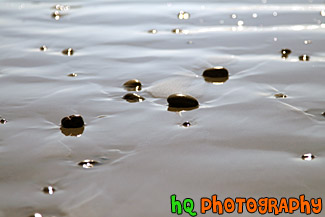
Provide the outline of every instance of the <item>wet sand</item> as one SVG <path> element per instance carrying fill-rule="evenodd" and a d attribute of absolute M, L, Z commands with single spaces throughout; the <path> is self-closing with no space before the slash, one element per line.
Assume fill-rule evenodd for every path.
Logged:
<path fill-rule="evenodd" d="M 190 1 L 165 2 L 161 1 L 91 1 L 73 1 L 61 3 L 71 7 L 55 9 L 56 1 L 1 1 L 0 40 L 0 119 L 6 119 L 0 126 L 0 217 L 23 217 L 38 213 L 44 216 L 69 217 L 97 216 L 132 217 L 153 216 L 157 217 L 176 216 L 170 212 L 170 195 L 176 194 L 178 199 L 193 198 L 199 212 L 199 198 L 217 194 L 221 200 L 228 197 L 297 197 L 304 193 L 308 199 L 323 197 L 325 193 L 324 157 L 325 151 L 325 118 L 322 114 L 325 110 L 324 68 L 325 64 L 324 40 L 325 18 L 321 13 L 325 6 L 322 0 L 272 1 L 245 0 L 241 1 Z M 201 106 L 193 110 L 180 112 L 168 111 L 167 97 L 175 93 L 187 94 L 196 98 Z M 85 128 L 75 137 L 60 131 L 61 118 L 79 113 L 85 122 Z M 223 65 L 229 72 L 229 79 L 222 83 L 209 83 L 201 75 L 205 69 Z M 142 82 L 142 90 L 129 92 L 122 85 L 131 78 Z M 131 103 L 122 98 L 128 93 L 135 93 L 146 99 Z M 311 153 L 317 157 L 310 161 L 302 160 L 301 155 Z M 189 12 L 189 19 L 177 19 L 180 11 Z M 287 58 L 282 58 L 281 49 L 291 49 Z M 86 159 L 95 161 L 92 167 L 83 166 Z M 47 185 L 55 188 L 54 194 L 45 193 Z M 309 55 L 309 61 L 298 60 L 300 55 Z M 279 216 L 304 216 L 298 212 L 292 215 L 284 214 Z M 187 121 L 192 124 L 188 127 L 181 125 Z M 218 216 L 209 212 L 203 216 Z M 67 55 L 70 47 L 74 52 Z M 239 216 L 235 213 L 224 216 Z M 171 31 L 177 28 L 184 31 Z M 247 216 L 260 216 L 256 213 Z"/>

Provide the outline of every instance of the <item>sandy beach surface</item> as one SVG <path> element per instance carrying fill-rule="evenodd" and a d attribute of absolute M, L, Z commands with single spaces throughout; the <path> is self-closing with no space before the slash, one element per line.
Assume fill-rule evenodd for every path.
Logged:
<path fill-rule="evenodd" d="M 171 213 L 170 195 L 176 194 L 178 199 L 192 198 L 195 202 L 195 211 L 199 212 L 200 198 L 217 194 L 220 199 L 242 197 L 261 197 L 290 198 L 304 194 L 307 199 L 325 197 L 325 118 L 322 114 L 325 110 L 325 2 L 320 0 L 154 1 L 11 1 L 0 1 L 0 104 L 0 192 L 0 217 L 29 217 L 38 213 L 45 217 L 128 217 L 155 217 L 178 216 Z M 175 93 L 187 94 L 196 98 L 201 105 L 196 110 L 178 112 L 168 111 L 167 97 Z M 60 129 L 61 119 L 72 114 L 81 114 L 86 124 L 81 135 L 66 135 Z M 204 70 L 216 66 L 222 66 L 229 70 L 229 79 L 223 83 L 207 83 L 202 76 Z M 132 104 L 122 98 L 125 94 L 136 92 L 125 90 L 123 83 L 131 79 L 139 79 L 143 89 L 136 93 L 146 100 Z M 78 164 L 86 158 L 98 162 L 93 168 L 84 168 Z M 246 212 L 242 215 L 231 213 L 223 216 L 261 216 L 258 212 L 251 214 Z M 189 12 L 189 19 L 178 19 L 179 11 Z M 310 161 L 302 159 L 302 154 L 312 153 L 316 157 Z M 282 58 L 281 49 L 291 49 L 287 58 Z M 307 216 L 297 211 L 292 215 L 283 213 L 278 216 Z M 55 190 L 54 195 L 42 190 L 51 185 Z M 73 55 L 63 55 L 62 50 L 73 48 Z M 309 61 L 298 60 L 301 55 L 309 55 Z M 208 211 L 203 217 L 219 216 Z M 186 121 L 191 122 L 188 128 L 181 125 Z"/>

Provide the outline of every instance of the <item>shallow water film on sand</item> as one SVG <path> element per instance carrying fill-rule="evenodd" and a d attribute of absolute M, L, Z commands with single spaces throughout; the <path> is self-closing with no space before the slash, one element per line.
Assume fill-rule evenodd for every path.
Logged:
<path fill-rule="evenodd" d="M 212 209 L 200 214 L 200 198 L 215 195 L 222 201 L 228 198 L 278 198 L 298 198 L 303 194 L 307 200 L 325 197 L 324 157 L 325 151 L 325 2 L 321 0 L 277 0 L 131 1 L 17 1 L 1 0 L 0 7 L 0 217 L 81 217 L 96 216 L 119 217 L 155 217 L 178 216 L 171 212 L 171 195 L 177 195 L 177 200 L 193 199 L 198 216 L 218 216 Z M 235 211 L 224 216 L 260 216 L 258 212 L 251 213 L 244 207 L 241 215 Z M 283 212 L 278 216 L 307 216 L 298 210 L 291 214 Z M 275 216 L 272 212 L 263 216 Z M 316 214 L 312 212 L 310 216 L 321 216 Z"/>

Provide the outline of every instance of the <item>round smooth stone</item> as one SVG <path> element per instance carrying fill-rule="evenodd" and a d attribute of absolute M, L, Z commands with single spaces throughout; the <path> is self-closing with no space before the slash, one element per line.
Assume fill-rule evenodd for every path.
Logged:
<path fill-rule="evenodd" d="M 199 104 L 197 100 L 193 97 L 188 95 L 181 94 L 177 93 L 179 94 L 174 94 L 170 95 L 167 99 L 168 104 L 169 102 L 169 107 L 174 108 L 194 108 L 199 106 Z"/>
<path fill-rule="evenodd" d="M 61 121 L 61 126 L 65 128 L 80 128 L 84 126 L 84 122 L 82 117 L 79 115 L 70 115 L 72 116 L 64 117 Z"/>
<path fill-rule="evenodd" d="M 202 75 L 205 79 L 205 81 L 215 83 L 213 82 L 219 83 L 223 83 L 228 80 L 229 76 L 229 73 L 227 69 L 221 66 L 217 66 L 217 67 L 210 68 L 205 70 Z"/>
<path fill-rule="evenodd" d="M 130 80 L 124 83 L 123 85 L 125 88 L 126 89 L 129 91 L 140 91 L 141 89 L 142 84 L 141 83 L 140 81 L 136 79 L 131 79 L 133 80 Z"/>
<path fill-rule="evenodd" d="M 74 51 L 72 48 L 69 48 L 64 50 L 61 52 L 65 55 L 66 55 L 70 56 L 73 55 Z"/>

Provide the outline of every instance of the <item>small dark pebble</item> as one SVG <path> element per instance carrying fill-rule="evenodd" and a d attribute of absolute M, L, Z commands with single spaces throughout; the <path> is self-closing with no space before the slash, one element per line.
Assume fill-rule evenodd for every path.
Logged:
<path fill-rule="evenodd" d="M 282 93 L 278 93 L 273 95 L 277 98 L 285 98 L 288 96 Z"/>
<path fill-rule="evenodd" d="M 79 75 L 76 73 L 71 73 L 67 75 L 70 77 L 77 77 Z"/>
<path fill-rule="evenodd" d="M 65 128 L 80 128 L 84 126 L 84 122 L 82 117 L 79 115 L 72 115 L 68 117 L 64 117 L 61 121 L 61 126 Z"/>
<path fill-rule="evenodd" d="M 178 28 L 175 29 L 174 30 L 173 28 L 172 33 L 176 34 L 180 34 L 183 33 L 183 30 L 182 30 Z"/>
<path fill-rule="evenodd" d="M 141 96 L 137 94 L 133 93 L 129 93 L 125 95 L 124 95 L 123 99 L 124 99 L 129 102 L 132 103 L 137 102 L 141 102 L 145 100 L 146 99 Z"/>
<path fill-rule="evenodd" d="M 309 153 L 305 154 L 304 153 L 301 157 L 303 160 L 310 161 L 314 159 L 315 157 L 313 154 Z"/>
<path fill-rule="evenodd" d="M 47 194 L 51 195 L 55 193 L 54 192 L 57 190 L 55 188 L 51 186 L 46 186 L 48 187 L 44 187 L 43 190 L 44 193 Z"/>
<path fill-rule="evenodd" d="M 185 122 L 181 125 L 185 127 L 190 127 L 191 125 L 192 124 L 188 121 Z"/>
<path fill-rule="evenodd" d="M 225 68 L 221 66 L 217 66 L 217 67 L 210 68 L 205 70 L 202 75 L 205 79 L 205 81 L 213 83 L 222 83 L 228 80 L 229 76 L 228 70 Z"/>
<path fill-rule="evenodd" d="M 56 11 L 52 13 L 52 16 L 55 20 L 59 20 L 61 16 L 60 12 L 58 11 Z"/>
<path fill-rule="evenodd" d="M 323 112 L 322 115 L 323 116 L 325 117 L 325 112 Z"/>
<path fill-rule="evenodd" d="M 84 160 L 78 163 L 78 165 L 83 167 L 84 168 L 91 168 L 100 163 L 98 161 L 86 159 L 87 160 Z"/>
<path fill-rule="evenodd" d="M 282 49 L 281 52 L 283 60 L 284 59 L 288 58 L 288 57 L 291 52 L 291 50 L 289 49 Z"/>
<path fill-rule="evenodd" d="M 48 48 L 44 45 L 40 47 L 41 52 L 42 51 L 46 51 Z"/>
<path fill-rule="evenodd" d="M 151 34 L 156 34 L 158 31 L 156 29 L 152 29 L 147 32 Z"/>
<path fill-rule="evenodd" d="M 171 94 L 167 99 L 168 104 L 169 102 L 169 107 L 174 108 L 195 108 L 199 106 L 199 104 L 197 100 L 193 97 L 188 95 L 180 94 Z"/>
<path fill-rule="evenodd" d="M 4 119 L 1 119 L 0 122 L 0 124 L 6 124 L 8 122 Z"/>
<path fill-rule="evenodd" d="M 70 56 L 73 55 L 74 51 L 72 48 L 69 48 L 64 50 L 61 52 L 65 55 L 66 55 Z"/>
<path fill-rule="evenodd" d="M 141 89 L 142 84 L 141 83 L 139 80 L 135 79 L 131 80 L 130 80 L 126 82 L 123 84 L 126 90 L 127 89 L 129 91 L 140 91 Z"/>
<path fill-rule="evenodd" d="M 309 61 L 310 57 L 307 55 L 301 55 L 300 57 L 299 55 L 299 60 L 302 61 Z"/>

